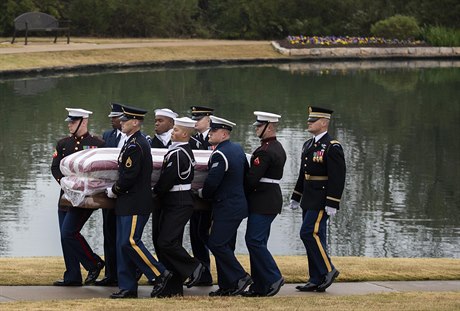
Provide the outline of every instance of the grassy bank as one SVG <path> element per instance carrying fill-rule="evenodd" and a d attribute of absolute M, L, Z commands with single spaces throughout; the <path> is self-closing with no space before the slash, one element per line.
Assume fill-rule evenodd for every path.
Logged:
<path fill-rule="evenodd" d="M 217 60 L 272 59 L 282 58 L 283 56 L 276 52 L 268 42 L 255 42 L 250 44 L 240 41 L 220 43 L 216 41 L 209 41 L 209 45 L 202 41 L 184 40 L 143 40 L 123 39 L 119 40 L 111 39 L 74 39 L 71 44 L 76 50 L 51 52 L 47 51 L 30 53 L 22 44 L 13 44 L 15 48 L 24 49 L 24 53 L 0 54 L 0 71 L 11 70 L 24 70 L 41 68 L 62 67 L 102 64 L 118 64 L 144 62 Z M 152 46 L 144 47 L 122 48 L 116 44 L 133 44 L 131 43 L 152 44 Z M 78 44 L 85 44 L 88 49 L 88 43 L 100 48 L 103 44 L 105 49 L 78 50 Z M 0 47 L 6 51 L 13 45 L 6 43 L 5 38 Z M 33 42 L 36 49 L 42 42 Z"/>
<path fill-rule="evenodd" d="M 373 310 L 394 311 L 425 310 L 429 311 L 438 310 L 460 310 L 460 293 L 454 292 L 435 293 L 431 292 L 415 292 L 413 293 L 401 293 L 377 294 L 358 296 L 351 296 L 307 295 L 303 297 L 282 297 L 260 298 L 225 297 L 218 298 L 196 297 L 190 297 L 163 299 L 112 300 L 108 299 L 69 300 L 51 301 L 4 303 L 0 305 L 4 311 L 17 310 L 146 310 L 238 310 L 242 311 L 249 310 L 280 310 L 337 311 L 366 311 Z"/>
<path fill-rule="evenodd" d="M 460 280 L 460 260 L 443 258 L 436 259 L 426 258 L 409 259 L 405 258 L 376 258 L 354 257 L 333 257 L 332 259 L 335 265 L 341 272 L 338 282 L 377 281 L 432 280 Z M 35 258 L 0 258 L 1 271 L 0 276 L 0 285 L 49 285 L 55 280 L 61 278 L 64 270 L 64 263 L 61 257 L 37 257 Z M 285 278 L 288 283 L 301 283 L 306 281 L 307 271 L 307 259 L 302 256 L 276 256 L 275 258 Z M 249 263 L 248 256 L 240 255 L 239 259 L 247 271 L 249 271 Z M 215 269 L 213 264 L 212 271 L 216 280 Z M 146 285 L 146 280 L 142 278 L 142 283 Z M 87 276 L 84 270 L 83 277 Z"/>

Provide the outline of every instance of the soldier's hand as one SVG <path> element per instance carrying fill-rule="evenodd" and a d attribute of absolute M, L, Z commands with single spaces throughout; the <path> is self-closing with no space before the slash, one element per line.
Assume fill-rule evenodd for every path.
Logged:
<path fill-rule="evenodd" d="M 332 208 L 332 207 L 327 206 L 326 205 L 325 210 L 328 216 L 329 215 L 331 217 L 336 215 L 337 211 L 337 209 L 336 208 Z"/>
<path fill-rule="evenodd" d="M 108 198 L 113 198 L 113 199 L 117 198 L 117 195 L 113 193 L 112 188 L 110 188 L 110 187 L 106 189 L 106 194 Z"/>
<path fill-rule="evenodd" d="M 296 201 L 291 199 L 290 201 L 290 205 L 289 206 L 291 210 L 295 210 L 299 208 L 300 207 L 300 203 Z"/>

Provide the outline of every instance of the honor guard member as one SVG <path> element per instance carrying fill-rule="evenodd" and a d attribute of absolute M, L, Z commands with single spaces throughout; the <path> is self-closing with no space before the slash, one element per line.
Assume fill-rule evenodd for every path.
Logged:
<path fill-rule="evenodd" d="M 114 209 L 102 208 L 103 224 L 104 246 L 105 272 L 105 277 L 95 282 L 95 286 L 117 286 L 117 273 L 116 250 L 116 217 Z M 112 129 L 104 132 L 102 137 L 105 142 L 105 147 L 112 148 L 121 148 L 126 140 L 126 135 L 121 130 L 121 123 L 120 118 L 123 113 L 121 104 L 116 103 L 111 103 L 111 111 L 108 116 L 111 120 Z"/>
<path fill-rule="evenodd" d="M 199 281 L 195 286 L 210 286 L 214 283 L 210 271 L 210 256 L 208 246 L 207 246 L 209 238 L 209 230 L 211 226 L 211 217 L 212 213 L 210 208 L 206 209 L 209 204 L 203 200 L 200 204 L 196 204 L 195 209 L 190 220 L 190 241 L 192 250 L 194 257 L 201 261 L 204 265 L 205 269 Z M 201 106 L 191 106 L 191 119 L 196 121 L 195 128 L 196 134 L 191 137 L 190 142 L 192 149 L 207 150 L 211 150 L 212 145 L 209 143 L 210 117 L 213 113 L 214 109 Z"/>
<path fill-rule="evenodd" d="M 137 268 L 145 274 L 150 281 L 158 277 L 158 286 L 165 285 L 172 275 L 165 267 L 154 258 L 146 248 L 141 239 L 144 227 L 150 216 L 152 204 L 151 185 L 151 177 L 153 166 L 150 146 L 147 140 L 142 134 L 140 130 L 146 111 L 141 109 L 122 105 L 123 115 L 121 119 L 122 132 L 127 135 L 127 140 L 120 152 L 118 159 L 118 179 L 112 187 L 107 189 L 107 197 L 112 198 L 117 198 L 115 208 L 117 223 L 117 261 L 118 283 L 120 291 L 112 294 L 110 298 L 136 298 L 138 286 L 136 275 Z"/>
<path fill-rule="evenodd" d="M 341 196 L 344 188 L 346 169 L 342 146 L 327 133 L 332 110 L 317 107 L 309 107 L 308 132 L 315 136 L 305 142 L 302 149 L 301 164 L 299 175 L 291 200 L 290 207 L 294 209 L 301 205 L 303 220 L 300 232 L 300 237 L 305 246 L 308 258 L 309 280 L 305 285 L 296 287 L 300 291 L 311 291 L 324 292 L 340 273 L 333 265 L 327 253 L 326 235 L 328 217 L 334 215 L 339 208 Z"/>
<path fill-rule="evenodd" d="M 255 111 L 254 114 L 257 118 L 254 124 L 256 134 L 262 144 L 252 154 L 250 167 L 245 179 L 245 187 L 249 210 L 246 234 L 245 238 L 250 257 L 251 275 L 254 282 L 248 290 L 242 295 L 248 297 L 272 296 L 276 295 L 284 284 L 284 280 L 278 267 L 267 247 L 272 222 L 281 211 L 283 203 L 282 195 L 279 183 L 283 175 L 284 166 L 286 161 L 286 154 L 283 147 L 276 137 L 277 124 L 281 116 L 273 113 Z"/>
<path fill-rule="evenodd" d="M 155 115 L 155 134 L 153 138 L 150 142 L 151 148 L 167 148 L 171 143 L 171 137 L 172 131 L 174 124 L 174 118 L 178 118 L 178 114 L 167 108 L 157 109 L 154 111 Z M 159 233 L 159 220 L 160 208 L 158 204 L 154 204 L 152 212 L 152 240 L 157 256 L 159 255 L 159 248 L 157 242 L 158 237 Z"/>
<path fill-rule="evenodd" d="M 53 285 L 58 286 L 82 286 L 82 277 L 80 267 L 80 262 L 87 271 L 89 271 L 84 283 L 86 285 L 93 284 L 96 280 L 104 266 L 104 261 L 97 255 L 93 251 L 80 231 L 94 210 L 85 208 L 73 207 L 68 207 L 60 203 L 58 205 L 59 226 L 61 238 L 61 243 L 66 269 L 63 280 L 54 281 Z M 88 120 L 89 116 L 93 112 L 78 108 L 65 108 L 68 112 L 68 117 L 64 120 L 68 122 L 69 136 L 58 141 L 53 156 L 51 168 L 52 174 L 59 184 L 63 175 L 60 169 L 60 163 L 63 158 L 71 154 L 84 149 L 103 147 L 104 141 L 95 136 L 91 135 L 88 131 Z M 62 189 L 60 195 L 60 200 L 63 195 Z"/>
<path fill-rule="evenodd" d="M 162 109 L 157 109 L 153 112 L 155 112 L 155 134 L 150 143 L 151 148 L 167 148 L 171 143 L 171 139 L 172 129 L 174 125 L 174 118 L 178 118 L 178 114 L 167 108 Z"/>
<path fill-rule="evenodd" d="M 182 244 L 184 229 L 193 212 L 193 200 L 191 186 L 194 175 L 195 158 L 189 143 L 190 137 L 194 131 L 195 121 L 187 117 L 173 119 L 175 123 L 171 137 L 172 143 L 169 147 L 164 159 L 159 179 L 153 189 L 154 195 L 157 195 L 161 203 L 161 207 L 159 223 L 159 234 L 157 242 L 159 249 L 159 259 L 174 275 L 167 287 L 161 292 L 155 290 L 151 292 L 151 297 L 183 296 L 183 282 L 188 279 L 187 287 L 192 287 L 198 282 L 205 268 L 199 260 L 191 257 Z"/>
<path fill-rule="evenodd" d="M 209 135 L 209 142 L 216 147 L 210 156 L 208 164 L 208 173 L 202 189 L 198 191 L 201 198 L 212 200 L 212 208 L 213 218 L 208 245 L 215 258 L 217 271 L 219 289 L 209 294 L 211 296 L 228 296 L 241 294 L 253 282 L 250 276 L 246 272 L 237 259 L 234 253 L 236 242 L 237 230 L 242 220 L 247 217 L 248 213 L 247 203 L 243 186 L 245 174 L 248 167 L 246 156 L 241 146 L 230 141 L 230 134 L 235 124 L 222 118 L 211 116 L 211 129 Z"/>
<path fill-rule="evenodd" d="M 214 109 L 206 107 L 200 106 L 191 106 L 191 119 L 196 121 L 195 127 L 196 133 L 191 137 L 190 142 L 192 149 L 201 150 L 212 150 L 208 135 L 210 128 L 210 117 L 213 113 Z"/>

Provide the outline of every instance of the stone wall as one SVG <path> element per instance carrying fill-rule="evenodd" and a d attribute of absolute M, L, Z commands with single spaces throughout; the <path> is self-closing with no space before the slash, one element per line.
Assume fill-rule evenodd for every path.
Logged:
<path fill-rule="evenodd" d="M 297 56 L 305 58 L 318 59 L 354 58 L 358 58 L 363 59 L 370 58 L 374 59 L 379 58 L 453 58 L 451 57 L 460 58 L 460 47 L 384 47 L 380 48 L 366 47 L 354 47 L 350 48 L 342 47 L 315 48 L 301 49 L 289 49 L 283 48 L 276 42 L 272 40 L 272 46 L 280 53 L 286 56 Z"/>

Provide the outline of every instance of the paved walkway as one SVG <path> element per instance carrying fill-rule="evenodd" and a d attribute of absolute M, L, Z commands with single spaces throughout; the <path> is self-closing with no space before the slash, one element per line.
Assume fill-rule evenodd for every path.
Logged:
<path fill-rule="evenodd" d="M 27 45 L 24 45 L 21 41 L 12 45 L 8 42 L 1 42 L 0 54 L 10 54 L 25 53 L 46 52 L 66 51 L 87 50 L 119 49 L 128 48 L 166 47 L 174 47 L 178 46 L 182 47 L 191 46 L 239 46 L 262 45 L 269 45 L 270 41 L 257 41 L 235 40 L 202 40 L 198 39 L 178 40 L 170 39 L 172 40 L 161 40 L 144 42 L 143 41 L 126 43 L 74 43 L 67 44 L 64 42 L 59 42 L 55 44 L 51 43 L 37 42 L 31 42 Z"/>
<path fill-rule="evenodd" d="M 287 284 L 283 286 L 278 296 L 291 296 L 320 295 L 332 295 L 336 296 L 351 295 L 362 295 L 376 293 L 401 292 L 418 291 L 433 291 L 437 292 L 452 291 L 460 291 L 460 279 L 453 281 L 393 281 L 371 282 L 343 282 L 335 283 L 324 293 L 306 293 L 297 291 L 294 287 L 300 284 Z M 73 299 L 104 298 L 108 298 L 111 293 L 118 291 L 116 287 L 101 287 L 93 286 L 73 287 L 37 286 L 0 286 L 0 302 L 25 301 L 50 300 Z M 218 289 L 214 286 L 212 287 L 197 287 L 189 289 L 184 289 L 184 296 L 207 296 L 210 291 Z M 152 286 L 139 286 L 139 298 L 149 298 Z"/>

